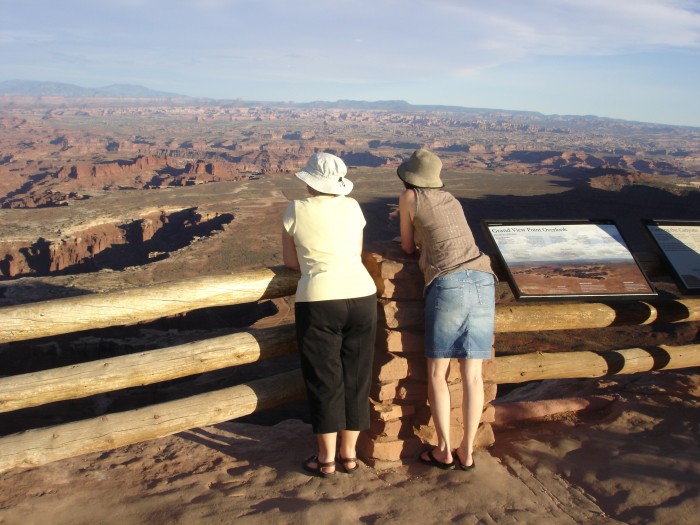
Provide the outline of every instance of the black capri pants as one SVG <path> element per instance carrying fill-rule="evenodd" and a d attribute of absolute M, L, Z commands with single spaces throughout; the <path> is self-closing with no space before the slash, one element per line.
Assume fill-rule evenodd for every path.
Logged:
<path fill-rule="evenodd" d="M 307 391 L 313 434 L 333 433 L 343 430 L 364 430 L 369 428 L 369 392 L 374 352 L 377 312 L 376 294 L 367 297 L 309 302 L 299 302 L 295 304 L 295 317 L 298 347 L 301 360 L 301 367 Z"/>

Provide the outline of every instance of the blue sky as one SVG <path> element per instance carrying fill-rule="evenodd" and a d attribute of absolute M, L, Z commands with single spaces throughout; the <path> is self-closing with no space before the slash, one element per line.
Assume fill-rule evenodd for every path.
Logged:
<path fill-rule="evenodd" d="M 411 103 L 535 111 L 550 114 L 594 115 L 659 123 L 700 126 L 700 1 L 673 0 L 249 0 L 0 0 L 0 80 L 40 80 L 68 82 L 89 88 L 118 83 L 140 84 L 148 88 L 210 98 L 302 102 L 316 100 L 405 100 Z"/>

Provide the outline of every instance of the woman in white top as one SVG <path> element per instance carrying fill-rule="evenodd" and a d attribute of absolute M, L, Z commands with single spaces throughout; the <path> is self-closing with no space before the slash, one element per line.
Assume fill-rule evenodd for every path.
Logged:
<path fill-rule="evenodd" d="M 327 477 L 335 473 L 337 436 L 340 432 L 339 463 L 344 472 L 351 473 L 357 471 L 356 444 L 360 431 L 369 427 L 369 392 L 376 326 L 376 285 L 361 261 L 363 230 L 366 223 L 359 205 L 354 199 L 347 197 L 354 185 L 346 178 L 347 168 L 341 159 L 328 153 L 313 154 L 304 169 L 295 175 L 307 185 L 310 197 L 290 202 L 283 218 L 282 244 L 284 264 L 302 273 L 296 290 L 295 315 L 297 340 L 310 410 L 313 432 L 317 435 L 318 453 L 303 462 L 304 469 L 316 475 Z"/>

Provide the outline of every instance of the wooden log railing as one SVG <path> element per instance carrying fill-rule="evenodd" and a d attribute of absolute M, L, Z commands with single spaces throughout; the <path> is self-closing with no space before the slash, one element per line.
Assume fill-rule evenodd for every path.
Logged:
<path fill-rule="evenodd" d="M 537 380 L 575 378 L 590 378 L 629 374 L 659 370 L 679 369 L 700 366 L 700 343 L 680 346 L 659 345 L 655 347 L 614 350 L 603 352 L 567 352 L 545 353 L 539 352 L 517 355 L 496 357 L 497 364 L 494 380 L 497 384 L 518 383 Z"/>
<path fill-rule="evenodd" d="M 143 408 L 40 429 L 29 430 L 0 438 L 0 472 L 11 468 L 34 466 L 89 452 L 105 450 L 225 421 L 304 397 L 299 371 L 292 372 L 220 390 Z M 19 341 L 111 326 L 143 322 L 200 308 L 254 302 L 293 294 L 299 275 L 281 267 L 229 275 L 198 278 L 97 295 L 88 295 L 12 307 L 0 308 L 0 342 Z M 131 387 L 145 385 L 274 357 L 296 351 L 292 326 L 234 334 L 157 350 L 20 375 L 0 378 L 0 412 L 14 410 Z M 500 333 L 545 330 L 558 330 L 658 323 L 676 323 L 700 320 L 700 298 L 646 302 L 547 304 L 498 306 L 496 316 L 496 331 Z M 700 344 L 680 347 L 633 348 L 602 353 L 570 352 L 497 357 L 497 383 L 511 383 L 549 378 L 598 377 L 612 374 L 700 366 Z"/>
<path fill-rule="evenodd" d="M 145 322 L 202 308 L 240 304 L 293 295 L 299 274 L 280 266 L 260 270 L 222 276 L 201 277 L 100 294 L 93 294 L 0 308 L 0 343 L 28 340 L 94 329 Z M 700 298 L 667 301 L 600 303 L 542 304 L 499 306 L 496 312 L 496 333 L 553 330 L 562 330 L 659 323 L 680 323 L 700 320 Z"/>
<path fill-rule="evenodd" d="M 169 435 L 196 427 L 216 424 L 304 398 L 304 388 L 299 371 L 295 370 L 240 385 L 147 407 L 39 429 L 34 429 L 0 438 L 0 472 L 13 468 L 38 466 L 54 461 L 87 453 L 107 450 Z M 608 358 L 592 352 L 568 352 L 497 357 L 497 383 L 512 383 L 540 379 L 584 377 L 601 377 L 615 373 L 631 373 L 654 370 L 700 366 L 700 344 L 678 347 L 659 347 L 668 353 L 668 359 L 661 359 L 651 351 L 638 348 L 611 352 L 619 366 L 611 369 Z M 522 366 L 537 372 L 522 375 Z"/>
<path fill-rule="evenodd" d="M 57 460 L 92 452 L 103 451 L 169 435 L 189 429 L 223 422 L 300 399 L 305 395 L 300 373 L 296 370 L 240 385 L 146 407 L 41 429 L 30 430 L 0 438 L 0 472 L 17 467 L 37 466 Z"/>
<path fill-rule="evenodd" d="M 293 295 L 299 274 L 283 267 L 273 267 L 227 275 L 206 276 L 156 284 L 108 293 L 84 295 L 9 307 L 0 308 L 0 343 L 33 339 L 114 326 L 120 326 L 149 321 L 207 307 L 228 306 Z"/>
<path fill-rule="evenodd" d="M 700 320 L 700 299 L 694 298 L 662 301 L 643 301 L 598 303 L 531 304 L 527 305 L 499 306 L 496 312 L 496 333 L 601 328 L 616 326 L 627 326 L 672 323 L 682 323 Z"/>
<path fill-rule="evenodd" d="M 293 325 L 233 334 L 145 352 L 67 366 L 25 374 L 0 378 L 0 413 L 42 405 L 47 403 L 82 398 L 101 393 L 137 386 L 142 386 L 286 355 L 296 352 Z"/>

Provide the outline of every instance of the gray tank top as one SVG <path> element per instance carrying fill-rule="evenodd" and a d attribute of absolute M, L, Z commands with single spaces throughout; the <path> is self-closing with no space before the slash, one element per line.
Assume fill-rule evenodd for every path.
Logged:
<path fill-rule="evenodd" d="M 489 256 L 481 252 L 477 246 L 461 205 L 453 195 L 440 189 L 423 189 L 415 188 L 417 205 L 414 219 L 415 241 L 420 251 L 419 266 L 423 273 L 425 282 L 425 290 L 432 281 L 439 276 L 466 269 L 475 270 L 494 274 Z"/>

